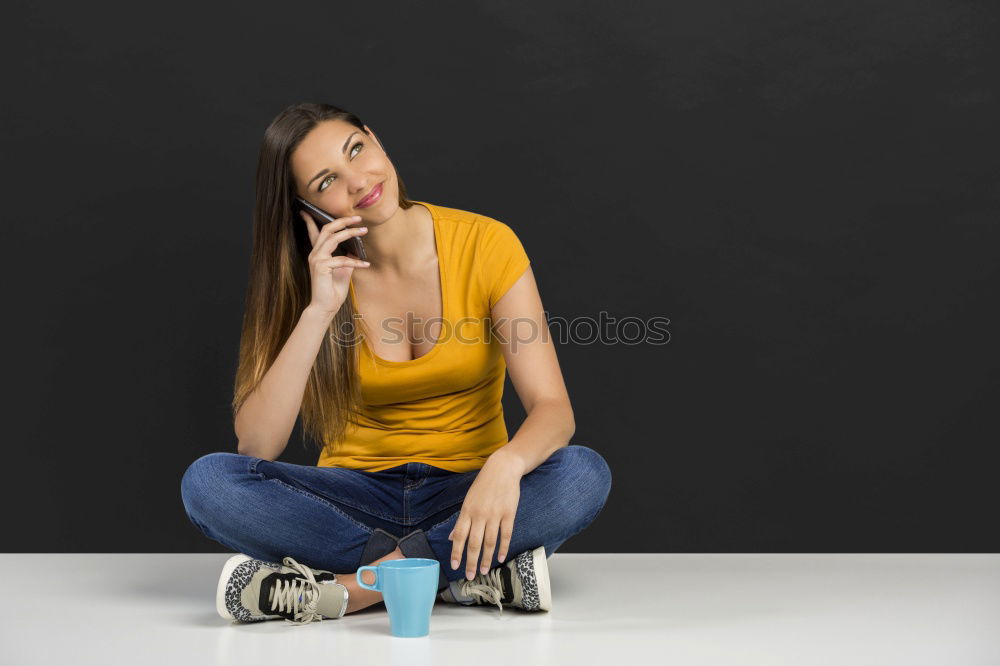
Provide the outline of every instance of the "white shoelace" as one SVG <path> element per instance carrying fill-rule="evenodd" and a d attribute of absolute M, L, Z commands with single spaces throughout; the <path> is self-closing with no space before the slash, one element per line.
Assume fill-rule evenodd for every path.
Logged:
<path fill-rule="evenodd" d="M 497 567 L 484 574 L 479 574 L 471 580 L 462 580 L 459 587 L 464 595 L 479 597 L 478 603 L 484 601 L 499 606 L 501 616 L 504 610 L 501 601 L 503 594 L 503 589 L 501 580 L 501 567 Z"/>
<path fill-rule="evenodd" d="M 287 555 L 283 560 L 284 565 L 300 573 L 304 579 L 297 579 L 290 583 L 280 579 L 276 580 L 269 594 L 269 601 L 271 605 L 271 610 L 289 611 L 293 613 L 294 620 L 284 618 L 286 623 L 300 626 L 322 620 L 322 616 L 317 611 L 320 589 L 311 569 L 302 565 Z"/>

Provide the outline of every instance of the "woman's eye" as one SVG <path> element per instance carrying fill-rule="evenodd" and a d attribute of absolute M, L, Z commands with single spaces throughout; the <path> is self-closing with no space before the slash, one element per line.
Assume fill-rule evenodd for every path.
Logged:
<path fill-rule="evenodd" d="M 363 142 L 359 142 L 352 146 L 349 151 L 349 155 L 353 156 L 355 148 L 359 148 L 363 146 Z M 324 184 L 331 178 L 334 176 L 329 176 L 322 181 L 318 189 L 321 193 L 325 189 Z"/>

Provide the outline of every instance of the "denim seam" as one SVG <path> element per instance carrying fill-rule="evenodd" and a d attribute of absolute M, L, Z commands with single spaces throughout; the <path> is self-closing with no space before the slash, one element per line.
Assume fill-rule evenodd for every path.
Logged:
<path fill-rule="evenodd" d="M 328 501 L 316 495 L 308 493 L 286 483 L 275 477 L 267 477 L 256 469 L 257 465 L 263 459 L 254 458 L 250 464 L 250 472 L 260 477 L 261 480 L 272 480 L 277 481 L 286 487 L 291 488 L 316 499 L 321 500 L 326 504 L 338 510 L 339 513 L 346 516 L 343 511 Z M 338 497 L 338 501 L 356 510 L 382 519 L 394 523 L 398 523 L 396 517 L 385 514 L 367 507 L 360 507 L 351 502 Z"/>
<path fill-rule="evenodd" d="M 382 519 L 394 523 L 398 523 L 397 517 L 384 514 L 377 510 L 371 508 L 358 506 L 350 501 L 347 501 L 343 498 L 338 498 L 338 501 L 356 510 Z M 329 503 L 326 499 L 323 501 Z"/>
<path fill-rule="evenodd" d="M 460 513 L 460 511 L 453 513 L 443 520 L 436 524 L 431 526 L 423 531 L 426 533 L 430 531 L 441 525 L 446 523 L 454 517 L 456 513 Z"/>
<path fill-rule="evenodd" d="M 267 480 L 276 482 L 282 486 L 327 506 L 335 511 L 350 522 L 359 527 L 370 534 L 374 533 L 374 529 L 359 522 L 349 515 L 345 513 L 338 507 L 329 502 L 323 498 L 290 485 L 279 479 L 275 478 L 269 478 Z"/>
<path fill-rule="evenodd" d="M 440 506 L 426 513 L 418 519 L 412 521 L 409 525 L 415 525 L 421 523 L 428 517 L 441 512 L 454 506 L 460 506 L 464 501 L 464 497 L 456 501 Z"/>

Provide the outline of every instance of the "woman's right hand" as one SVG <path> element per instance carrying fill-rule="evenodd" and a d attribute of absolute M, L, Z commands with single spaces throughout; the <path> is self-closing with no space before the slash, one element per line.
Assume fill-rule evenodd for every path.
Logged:
<path fill-rule="evenodd" d="M 331 256 L 339 243 L 353 236 L 361 236 L 368 232 L 366 227 L 346 227 L 359 220 L 359 216 L 338 218 L 319 228 L 308 212 L 299 210 L 300 215 L 305 221 L 313 248 L 308 257 L 311 283 L 311 300 L 310 305 L 332 317 L 337 313 L 349 294 L 350 279 L 355 267 L 368 267 L 370 264 L 351 255 L 343 255 Z"/>

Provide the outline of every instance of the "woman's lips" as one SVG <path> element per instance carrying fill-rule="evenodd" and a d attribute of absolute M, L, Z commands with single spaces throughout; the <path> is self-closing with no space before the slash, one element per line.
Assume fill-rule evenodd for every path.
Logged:
<path fill-rule="evenodd" d="M 382 192 L 382 184 L 380 183 L 373 188 L 372 192 L 356 205 L 357 208 L 364 208 L 373 204 L 379 200 Z"/>

